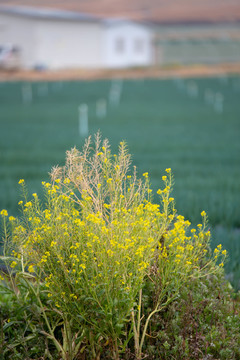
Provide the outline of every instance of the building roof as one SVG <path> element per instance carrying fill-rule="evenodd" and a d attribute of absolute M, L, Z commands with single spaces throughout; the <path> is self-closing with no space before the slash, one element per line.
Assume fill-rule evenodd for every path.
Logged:
<path fill-rule="evenodd" d="M 92 22 L 96 22 L 101 23 L 108 27 L 117 26 L 128 23 L 135 24 L 143 26 L 148 25 L 145 21 L 135 21 L 130 19 L 117 17 L 115 18 L 105 18 L 97 16 L 91 14 L 68 11 L 55 9 L 41 8 L 32 7 L 24 6 L 10 6 L 0 5 L 0 12 L 7 14 L 30 18 L 39 19 L 62 20 L 71 21 Z"/>
<path fill-rule="evenodd" d="M 148 26 L 150 25 L 149 22 L 143 21 L 133 20 L 125 18 L 106 18 L 102 20 L 104 24 L 105 25 L 109 27 L 114 26 L 120 26 L 124 24 L 135 24 L 141 26 Z"/>
<path fill-rule="evenodd" d="M 32 18 L 58 20 L 64 20 L 91 21 L 98 22 L 103 21 L 101 17 L 89 14 L 70 11 L 56 9 L 40 8 L 24 6 L 10 6 L 0 5 L 0 12 L 7 14 L 9 14 Z"/>
<path fill-rule="evenodd" d="M 240 21 L 240 0 L 170 0 L 108 0 L 0 0 L 0 4 L 5 4 L 13 6 L 27 6 L 54 9 L 65 11 L 76 12 L 86 14 L 91 14 L 95 16 L 104 18 L 121 17 L 130 18 L 134 20 L 146 20 L 161 23 L 195 23 L 193 22 L 204 23 L 229 22 Z"/>

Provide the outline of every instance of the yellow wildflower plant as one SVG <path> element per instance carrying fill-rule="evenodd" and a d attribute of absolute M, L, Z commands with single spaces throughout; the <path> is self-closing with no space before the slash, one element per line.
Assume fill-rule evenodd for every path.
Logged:
<path fill-rule="evenodd" d="M 93 147 L 89 137 L 81 152 L 74 148 L 67 152 L 66 166 L 53 168 L 51 175 L 51 182 L 43 184 L 47 200 L 43 205 L 35 193 L 32 201 L 26 201 L 23 207 L 23 220 L 12 221 L 12 234 L 5 239 L 10 248 L 14 247 L 11 265 L 12 269 L 20 262 L 22 272 L 30 272 L 32 277 L 44 286 L 50 305 L 82 327 L 89 328 L 86 333 L 101 334 L 102 338 L 117 344 L 122 328 L 127 321 L 132 321 L 136 351 L 136 358 L 139 358 L 151 316 L 176 298 L 179 290 L 189 279 L 206 275 L 220 270 L 227 254 L 219 245 L 211 258 L 209 248 L 210 234 L 207 228 L 206 212 L 202 212 L 203 222 L 196 231 L 190 231 L 190 222 L 180 215 L 176 215 L 174 200 L 170 195 L 173 183 L 171 168 L 166 169 L 163 179 L 164 187 L 158 190 L 159 204 L 153 204 L 148 172 L 144 173 L 141 179 L 137 178 L 136 168 L 130 169 L 131 159 L 124 142 L 120 142 L 118 155 L 112 155 L 108 141 L 102 142 L 98 134 Z M 146 281 L 154 282 L 155 296 L 154 307 L 150 313 L 141 314 L 142 308 L 141 301 Z M 1 216 L 8 216 L 6 210 L 2 210 Z M 143 327 L 137 322 L 144 321 Z"/>

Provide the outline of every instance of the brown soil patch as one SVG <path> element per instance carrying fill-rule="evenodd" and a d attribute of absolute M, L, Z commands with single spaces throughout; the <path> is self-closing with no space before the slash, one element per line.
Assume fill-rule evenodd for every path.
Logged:
<path fill-rule="evenodd" d="M 7 71 L 0 70 L 0 81 L 46 81 L 69 80 L 91 80 L 115 78 L 168 78 L 181 77 L 185 78 L 196 77 L 208 77 L 219 76 L 229 74 L 240 74 L 240 63 L 236 63 L 234 64 L 201 65 L 163 67 L 155 68 L 128 69 L 114 70 L 89 70 L 77 69 L 59 70 L 37 71 L 29 70 Z"/>

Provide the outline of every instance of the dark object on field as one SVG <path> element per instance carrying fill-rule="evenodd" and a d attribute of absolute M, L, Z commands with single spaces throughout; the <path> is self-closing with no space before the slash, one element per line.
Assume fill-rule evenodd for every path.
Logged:
<path fill-rule="evenodd" d="M 1 46 L 0 47 L 0 69 L 9 70 L 16 70 L 20 68 L 20 49 L 16 46 L 6 45 L 8 46 L 3 45 Z"/>

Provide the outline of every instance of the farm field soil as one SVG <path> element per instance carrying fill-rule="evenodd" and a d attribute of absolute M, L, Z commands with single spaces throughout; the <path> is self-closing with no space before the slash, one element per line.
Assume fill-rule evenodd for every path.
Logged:
<path fill-rule="evenodd" d="M 40 72 L 40 71 L 27 70 L 7 71 L 0 70 L 0 81 L 17 81 L 21 80 L 34 81 L 39 81 L 70 80 L 91 80 L 115 78 L 160 78 L 187 77 L 211 77 L 223 74 L 240 74 L 240 63 L 228 63 L 224 64 L 204 65 L 193 65 L 165 66 L 157 68 L 147 68 L 104 70 L 99 69 L 93 70 L 85 69 L 48 70 Z"/>

